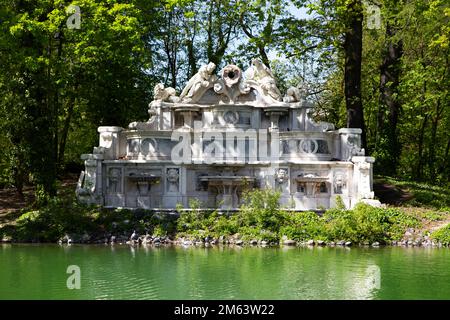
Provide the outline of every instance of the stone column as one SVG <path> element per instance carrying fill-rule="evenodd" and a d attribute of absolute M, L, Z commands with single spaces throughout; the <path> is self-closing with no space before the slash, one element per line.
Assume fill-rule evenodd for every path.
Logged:
<path fill-rule="evenodd" d="M 291 184 L 290 171 L 288 167 L 283 167 L 276 170 L 275 169 L 274 178 L 274 190 L 275 190 L 281 193 L 280 197 L 280 201 L 279 199 L 281 205 L 289 205 L 291 200 L 291 193 L 290 188 L 291 190 Z"/>
<path fill-rule="evenodd" d="M 181 113 L 184 119 L 184 127 L 190 129 L 194 128 L 193 127 L 193 112 L 191 111 L 183 111 Z"/>
<path fill-rule="evenodd" d="M 291 128 L 292 132 L 294 130 L 298 130 L 299 128 L 299 118 L 298 120 L 299 115 L 299 111 L 295 109 L 290 109 L 289 112 L 289 124 Z"/>
<path fill-rule="evenodd" d="M 103 154 L 83 154 L 81 157 L 85 164 L 85 170 L 82 174 L 83 178 L 82 179 L 77 187 L 76 194 L 80 200 L 86 203 L 93 203 L 102 205 L 104 204 L 102 192 L 102 166 Z"/>
<path fill-rule="evenodd" d="M 231 209 L 233 208 L 233 186 L 232 182 L 224 182 L 223 186 L 221 186 L 223 189 L 222 199 L 222 203 L 220 208 L 224 210 Z"/>
<path fill-rule="evenodd" d="M 354 195 L 352 198 L 357 200 L 363 202 L 376 206 L 380 206 L 381 204 L 378 200 L 374 200 L 373 183 L 373 164 L 375 161 L 375 157 L 355 156 L 351 159 L 354 164 L 353 181 L 353 189 Z M 357 203 L 352 203 L 352 208 L 355 204 Z"/>
<path fill-rule="evenodd" d="M 271 107 L 266 110 L 266 114 L 270 117 L 270 124 L 269 131 L 272 131 L 279 130 L 279 120 L 280 116 L 288 112 L 288 109 L 281 107 Z"/>
<path fill-rule="evenodd" d="M 274 112 L 270 113 L 270 119 L 271 125 L 269 130 L 278 130 L 279 128 L 279 118 L 281 114 L 279 113 Z"/>

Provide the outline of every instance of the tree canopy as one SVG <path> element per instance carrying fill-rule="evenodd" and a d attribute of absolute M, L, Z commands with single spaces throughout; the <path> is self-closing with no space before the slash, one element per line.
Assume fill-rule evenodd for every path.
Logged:
<path fill-rule="evenodd" d="M 221 67 L 231 62 L 245 69 L 252 58 L 259 58 L 274 71 L 283 92 L 288 86 L 307 86 L 310 100 L 317 104 L 317 118 L 335 123 L 341 127 L 358 127 L 363 129 L 363 142 L 366 150 L 377 158 L 375 169 L 377 173 L 448 185 L 450 178 L 450 137 L 449 74 L 450 4 L 444 0 L 366 0 L 214 0 L 207 2 L 196 0 L 125 1 L 111 0 L 98 1 L 90 0 L 3 0 L 0 5 L 0 143 L 5 153 L 0 160 L 0 182 L 2 186 L 14 186 L 20 194 L 24 184 L 34 184 L 38 201 L 45 201 L 56 193 L 55 183 L 62 172 L 81 165 L 80 154 L 89 152 L 97 139 L 96 128 L 101 125 L 126 125 L 133 120 L 145 120 L 154 85 L 161 82 L 180 91 L 187 80 L 204 64 L 211 61 Z M 79 25 L 70 25 L 74 20 L 78 19 Z"/>

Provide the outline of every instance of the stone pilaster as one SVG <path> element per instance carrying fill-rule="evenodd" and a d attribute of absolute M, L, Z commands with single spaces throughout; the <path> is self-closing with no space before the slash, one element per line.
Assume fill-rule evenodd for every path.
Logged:
<path fill-rule="evenodd" d="M 354 187 L 354 191 L 356 200 L 367 203 L 374 206 L 380 206 L 381 204 L 378 200 L 374 200 L 373 181 L 373 164 L 375 161 L 375 157 L 354 156 L 351 160 L 354 164 L 353 183 Z"/>
<path fill-rule="evenodd" d="M 104 159 L 110 160 L 117 159 L 123 154 L 126 153 L 122 149 L 123 147 L 121 139 L 120 132 L 124 129 L 120 127 L 110 126 L 102 126 L 97 129 L 100 134 L 99 143 L 99 147 L 104 148 Z"/>

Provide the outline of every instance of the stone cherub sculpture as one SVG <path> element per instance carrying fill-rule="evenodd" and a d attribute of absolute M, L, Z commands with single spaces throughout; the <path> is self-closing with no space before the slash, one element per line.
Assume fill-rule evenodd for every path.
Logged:
<path fill-rule="evenodd" d="M 180 98 L 176 96 L 176 92 L 174 88 L 170 87 L 164 88 L 164 84 L 160 83 L 158 83 L 154 88 L 154 100 L 160 101 L 173 102 L 178 102 Z"/>
<path fill-rule="evenodd" d="M 176 96 L 176 91 L 174 88 L 170 87 L 165 88 L 163 83 L 159 83 L 155 85 L 153 92 L 154 93 L 153 100 L 149 105 L 148 113 L 150 117 L 147 122 L 137 122 L 137 121 L 130 123 L 128 127 L 131 129 L 156 129 L 158 125 L 157 112 L 158 108 L 160 108 L 163 102 L 175 103 L 179 102 L 180 98 Z"/>
<path fill-rule="evenodd" d="M 307 94 L 308 90 L 307 84 L 305 82 L 301 82 L 297 87 L 291 87 L 287 90 L 286 94 L 283 98 L 283 101 L 286 102 L 290 103 L 295 102 L 299 102 L 303 100 Z"/>
<path fill-rule="evenodd" d="M 286 95 L 283 97 L 283 101 L 286 102 L 290 103 L 295 102 L 300 102 L 304 96 L 304 91 L 296 87 L 291 87 L 286 91 Z"/>
<path fill-rule="evenodd" d="M 257 82 L 261 87 L 264 94 L 269 96 L 278 101 L 282 100 L 281 99 L 281 93 L 276 84 L 276 81 L 272 71 L 259 60 L 254 58 L 252 61 L 252 66 L 246 70 L 245 75 L 247 80 L 253 80 Z"/>
<path fill-rule="evenodd" d="M 217 81 L 217 76 L 213 74 L 214 69 L 215 71 L 216 66 L 212 61 L 209 64 L 201 66 L 198 72 L 190 79 L 180 95 L 181 102 L 196 102 L 207 89 L 212 86 L 215 81 Z"/>

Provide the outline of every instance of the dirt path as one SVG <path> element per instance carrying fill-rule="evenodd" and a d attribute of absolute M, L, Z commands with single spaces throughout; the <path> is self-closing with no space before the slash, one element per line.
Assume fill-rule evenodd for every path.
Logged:
<path fill-rule="evenodd" d="M 0 189 L 0 226 L 4 224 L 8 223 L 16 219 L 20 213 L 20 210 L 25 207 L 31 205 L 34 201 L 34 189 L 31 187 L 25 187 L 23 193 L 23 197 L 20 197 L 16 190 L 11 188 Z"/>
<path fill-rule="evenodd" d="M 11 188 L 0 189 L 0 226 L 7 224 L 12 222 L 19 217 L 21 209 L 28 207 L 32 205 L 35 199 L 34 194 L 34 188 L 30 186 L 25 186 L 23 192 L 23 197 L 20 197 L 17 193 L 15 189 Z M 74 175 L 67 175 L 59 182 L 59 186 L 58 194 L 65 194 L 75 192 L 75 189 L 78 177 Z"/>
<path fill-rule="evenodd" d="M 393 205 L 400 205 L 413 198 L 412 194 L 406 190 L 401 189 L 391 184 L 383 182 L 374 182 L 373 187 L 376 197 L 383 203 Z"/>

